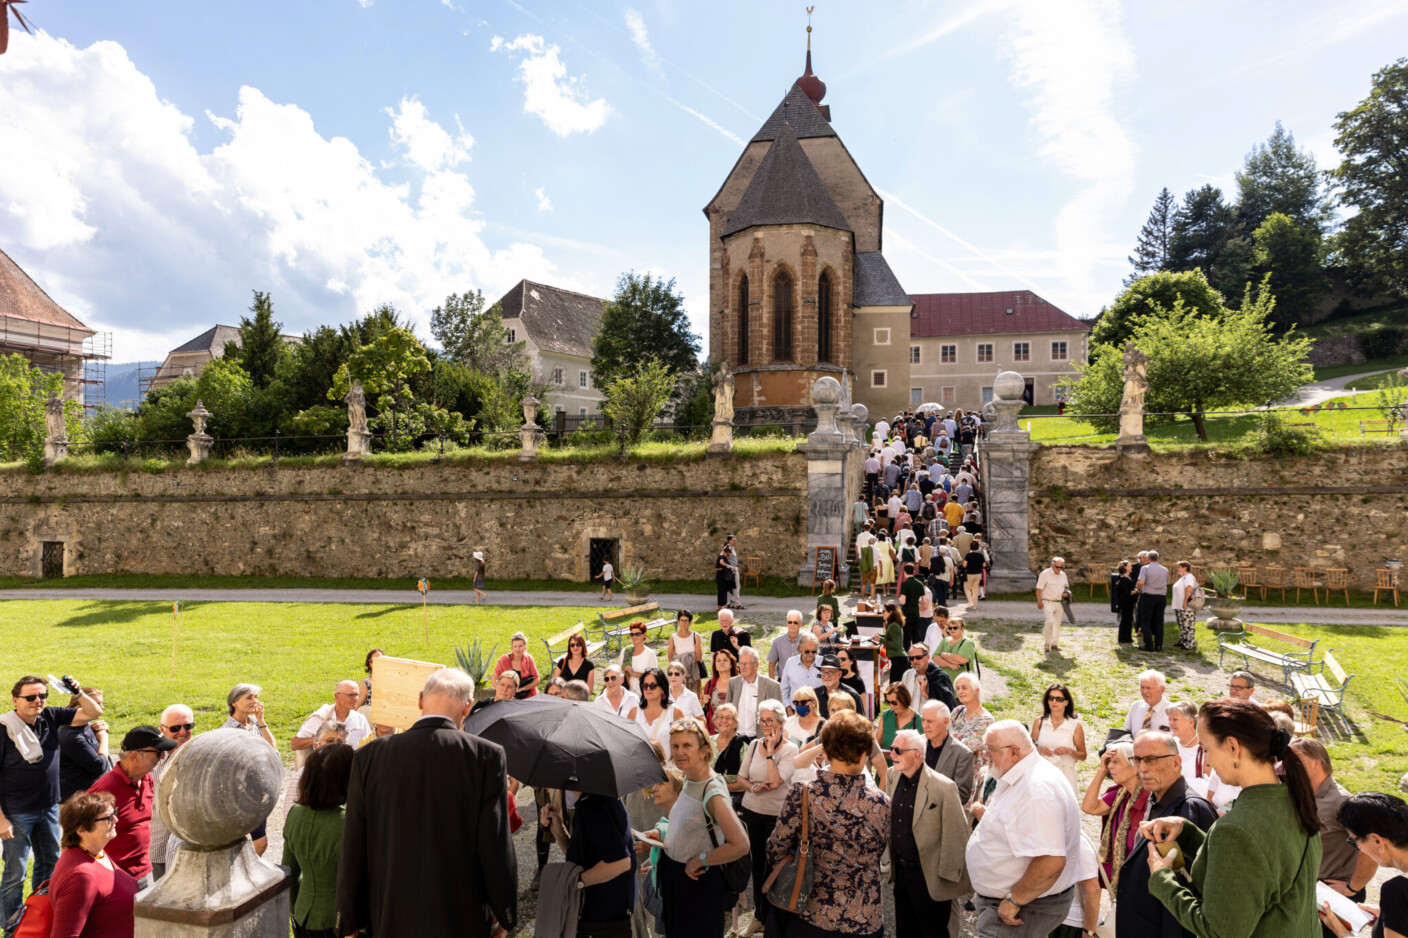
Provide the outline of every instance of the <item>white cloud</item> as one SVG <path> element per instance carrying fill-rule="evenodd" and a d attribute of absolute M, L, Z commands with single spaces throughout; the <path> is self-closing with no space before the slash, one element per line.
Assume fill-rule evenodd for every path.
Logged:
<path fill-rule="evenodd" d="M 539 211 L 545 211 L 549 212 L 553 210 L 551 199 L 545 193 L 545 187 L 540 187 L 535 190 L 535 195 L 537 199 L 537 207 Z"/>
<path fill-rule="evenodd" d="M 401 100 L 398 110 L 385 109 L 393 119 L 390 135 L 393 142 L 403 147 L 408 160 L 423 169 L 432 172 L 456 166 L 469 159 L 469 151 L 474 142 L 472 136 L 465 132 L 456 115 L 459 132 L 454 138 L 438 124 L 428 119 L 426 108 L 415 95 Z"/>
<path fill-rule="evenodd" d="M 576 132 L 591 132 L 602 126 L 612 109 L 602 97 L 590 101 L 580 78 L 570 78 L 560 56 L 560 46 L 546 44 L 542 36 L 525 34 L 508 43 L 498 36 L 492 37 L 490 52 L 501 50 L 524 53 L 519 62 L 519 79 L 525 86 L 524 112 L 539 116 L 554 133 L 564 137 Z"/>
<path fill-rule="evenodd" d="M 663 73 L 660 60 L 651 43 L 646 25 L 642 16 L 637 10 L 627 7 L 624 13 L 626 25 L 630 32 L 632 40 L 640 51 L 642 63 L 649 69 L 659 74 Z"/>
<path fill-rule="evenodd" d="M 258 88 L 241 87 L 234 116 L 207 115 L 226 138 L 210 152 L 199 152 L 190 138 L 193 119 L 165 100 L 117 43 L 100 42 L 83 49 L 41 33 L 14 37 L 0 70 L 0 243 L 62 304 L 88 323 L 116 331 L 116 359 L 155 358 L 214 322 L 234 323 L 249 304 L 251 289 L 269 290 L 288 332 L 348 320 L 380 302 L 392 302 L 423 326 L 428 311 L 450 292 L 477 287 L 492 295 L 524 277 L 562 280 L 538 246 L 515 241 L 495 251 L 485 242 L 469 176 L 455 168 L 467 160 L 472 141 L 462 129 L 454 135 L 429 118 L 419 101 L 409 97 L 388 115 L 399 160 L 415 168 L 407 182 L 389 182 L 349 139 L 319 134 L 312 115 L 295 105 L 271 101 Z"/>
<path fill-rule="evenodd" d="M 1076 0 L 1056 5 L 1043 0 L 1018 0 L 1006 9 L 1013 29 L 1006 39 L 1014 84 L 1028 91 L 1039 156 L 1081 187 L 1059 211 L 1055 224 L 1055 240 L 1062 257 L 1062 279 L 1068 289 L 1088 294 L 1098 292 L 1096 267 L 1123 262 L 1123 252 L 1112 255 L 1107 233 L 1133 188 L 1136 147 L 1119 120 L 1115 93 L 1130 84 L 1134 70 L 1134 53 L 1121 28 L 1119 6 L 1115 0 Z"/>
<path fill-rule="evenodd" d="M 375 0 L 358 0 L 359 5 L 363 8 L 368 8 L 372 6 Z"/>

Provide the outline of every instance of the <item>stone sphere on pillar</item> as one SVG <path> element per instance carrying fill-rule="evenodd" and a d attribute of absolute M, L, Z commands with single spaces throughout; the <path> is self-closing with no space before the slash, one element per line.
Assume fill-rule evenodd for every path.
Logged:
<path fill-rule="evenodd" d="M 1012 371 L 1006 371 L 999 374 L 995 379 L 993 385 L 993 392 L 995 399 L 1003 401 L 1016 401 L 1022 399 L 1025 391 L 1025 379 L 1019 373 Z"/>
<path fill-rule="evenodd" d="M 815 404 L 837 404 L 840 400 L 842 391 L 840 383 L 835 378 L 828 376 L 822 376 L 815 381 L 812 390 L 812 399 Z"/>
<path fill-rule="evenodd" d="M 259 736 L 236 729 L 220 729 L 196 736 L 171 755 L 160 779 L 157 801 L 162 821 L 182 842 L 196 849 L 213 850 L 233 844 L 258 827 L 275 807 L 282 788 L 283 767 L 277 751 Z"/>
<path fill-rule="evenodd" d="M 857 403 L 852 406 L 852 413 L 855 424 L 858 427 L 865 424 L 868 420 L 868 408 L 863 404 Z"/>

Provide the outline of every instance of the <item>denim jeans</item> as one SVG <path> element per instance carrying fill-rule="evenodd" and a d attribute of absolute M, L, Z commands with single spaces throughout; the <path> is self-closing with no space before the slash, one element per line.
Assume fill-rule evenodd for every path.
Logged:
<path fill-rule="evenodd" d="M 43 811 L 16 813 L 7 816 L 13 827 L 13 838 L 2 842 L 3 873 L 0 877 L 0 922 L 7 921 L 21 904 L 23 893 L 23 878 L 32 848 L 34 856 L 32 886 L 37 887 L 49 878 L 58 859 L 60 833 L 57 804 Z"/>

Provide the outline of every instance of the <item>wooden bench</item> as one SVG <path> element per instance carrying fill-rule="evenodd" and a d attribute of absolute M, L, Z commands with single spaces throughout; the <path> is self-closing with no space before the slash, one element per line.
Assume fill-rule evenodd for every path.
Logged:
<path fill-rule="evenodd" d="M 1393 422 L 1386 420 L 1360 420 L 1359 425 L 1361 435 L 1365 435 L 1369 433 L 1380 433 L 1391 434 L 1395 428 Z"/>
<path fill-rule="evenodd" d="M 668 624 L 668 620 L 658 614 L 660 610 L 659 603 L 648 603 L 640 605 L 599 613 L 602 630 L 602 640 L 608 652 L 618 651 L 624 647 L 624 639 L 629 635 L 629 623 L 623 620 L 641 619 L 654 615 L 645 623 L 647 631 L 647 645 L 652 641 L 651 631 L 654 631 L 653 641 L 659 641 L 662 629 Z"/>
<path fill-rule="evenodd" d="M 1309 669 L 1317 640 L 1305 639 L 1249 623 L 1242 632 L 1219 634 L 1219 667 L 1223 666 L 1225 654 L 1230 653 L 1242 657 L 1244 670 L 1250 670 L 1250 660 L 1254 659 L 1281 667 L 1283 672 L 1283 687 L 1290 689 L 1291 674 Z M 1254 643 L 1254 637 L 1279 641 L 1304 650 L 1296 651 L 1278 651 L 1273 648 L 1264 647 L 1264 643 Z"/>
<path fill-rule="evenodd" d="M 1335 712 L 1344 717 L 1343 700 L 1346 688 L 1353 675 L 1347 675 L 1331 653 L 1326 652 L 1320 661 L 1310 663 L 1309 667 L 1288 674 L 1291 689 L 1302 701 L 1313 700 L 1318 702 L 1319 710 Z"/>
<path fill-rule="evenodd" d="M 605 648 L 605 640 L 591 641 L 587 628 L 580 619 L 575 625 L 543 641 L 548 651 L 550 663 L 555 662 L 567 653 L 569 639 L 580 633 L 587 642 L 586 653 L 588 658 Z"/>

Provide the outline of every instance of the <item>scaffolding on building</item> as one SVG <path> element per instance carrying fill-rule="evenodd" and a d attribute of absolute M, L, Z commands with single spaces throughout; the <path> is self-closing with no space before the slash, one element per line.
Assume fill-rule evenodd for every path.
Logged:
<path fill-rule="evenodd" d="M 106 386 L 107 364 L 112 356 L 112 332 L 97 332 L 85 339 L 83 345 L 83 375 L 81 381 L 85 414 L 91 416 L 106 405 Z"/>
<path fill-rule="evenodd" d="M 111 357 L 112 333 L 97 333 L 85 327 L 33 320 L 20 317 L 0 314 L 0 354 L 18 354 L 45 373 L 61 374 L 65 380 L 64 399 L 81 401 L 86 410 L 102 402 L 105 393 L 106 363 Z"/>

